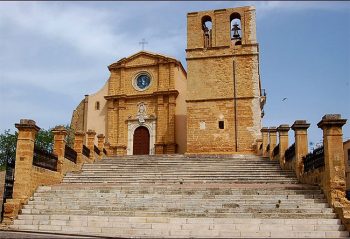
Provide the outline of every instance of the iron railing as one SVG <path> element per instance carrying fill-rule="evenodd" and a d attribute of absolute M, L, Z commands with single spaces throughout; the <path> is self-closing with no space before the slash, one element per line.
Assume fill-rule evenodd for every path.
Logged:
<path fill-rule="evenodd" d="M 67 145 L 65 145 L 65 148 L 64 157 L 74 163 L 76 163 L 77 159 L 77 152 L 73 149 Z"/>
<path fill-rule="evenodd" d="M 259 150 L 261 150 L 263 146 L 264 145 L 260 144 Z"/>
<path fill-rule="evenodd" d="M 83 146 L 82 154 L 89 158 L 90 154 L 90 149 L 88 148 L 84 145 Z"/>
<path fill-rule="evenodd" d="M 107 152 L 105 148 L 103 148 L 103 152 L 106 156 L 107 154 Z"/>
<path fill-rule="evenodd" d="M 293 160 L 293 159 L 295 156 L 295 143 L 293 143 L 285 152 L 285 161 L 289 161 Z"/>
<path fill-rule="evenodd" d="M 325 165 L 324 158 L 324 147 L 322 146 L 313 151 L 313 152 L 308 153 L 307 155 L 302 158 L 304 165 L 304 172 L 312 171 L 313 170 L 324 166 Z"/>
<path fill-rule="evenodd" d="M 275 156 L 279 154 L 279 149 L 280 145 L 278 144 L 273 150 L 273 156 Z"/>
<path fill-rule="evenodd" d="M 41 149 L 35 146 L 34 149 L 33 165 L 39 167 L 40 167 L 51 170 L 52 171 L 57 171 L 57 162 L 58 160 L 57 155 L 54 154 L 47 151 L 43 149 Z"/>
<path fill-rule="evenodd" d="M 266 148 L 266 151 L 269 151 L 270 148 L 270 144 L 268 144 Z"/>
<path fill-rule="evenodd" d="M 99 155 L 100 155 L 100 149 L 98 149 L 98 148 L 95 144 L 94 146 L 94 152 Z"/>

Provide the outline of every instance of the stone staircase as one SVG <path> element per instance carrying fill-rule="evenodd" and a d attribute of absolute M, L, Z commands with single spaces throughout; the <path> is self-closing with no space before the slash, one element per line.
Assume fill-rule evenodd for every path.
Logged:
<path fill-rule="evenodd" d="M 67 174 L 60 185 L 40 187 L 15 221 L 11 229 L 74 234 L 119 237 L 170 237 L 176 238 L 225 237 L 262 237 L 293 237 L 336 238 L 349 236 L 337 216 L 328 205 L 320 189 L 315 186 L 298 184 L 293 172 L 280 170 L 278 163 L 253 156 L 217 157 L 187 157 L 179 155 L 166 155 L 164 156 L 133 156 L 105 159 L 94 164 L 84 164 L 82 172 Z"/>

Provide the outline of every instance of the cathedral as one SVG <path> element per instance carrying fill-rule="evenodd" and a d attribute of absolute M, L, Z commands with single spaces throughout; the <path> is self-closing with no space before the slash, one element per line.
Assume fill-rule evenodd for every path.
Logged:
<path fill-rule="evenodd" d="M 187 13 L 187 47 L 186 51 L 187 71 L 180 61 L 169 56 L 145 51 L 141 51 L 109 65 L 110 77 L 102 88 L 97 92 L 84 98 L 73 112 L 71 126 L 76 131 L 94 130 L 98 134 L 104 134 L 114 155 L 177 154 L 221 154 L 254 153 L 256 140 L 261 138 L 261 120 L 266 97 L 262 91 L 259 73 L 259 48 L 256 37 L 255 7 L 241 7 L 237 8 Z"/>

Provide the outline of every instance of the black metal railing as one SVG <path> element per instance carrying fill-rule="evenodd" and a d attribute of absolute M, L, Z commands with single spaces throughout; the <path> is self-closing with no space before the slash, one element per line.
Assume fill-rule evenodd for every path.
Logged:
<path fill-rule="evenodd" d="M 54 171 L 57 171 L 57 159 L 58 161 L 57 155 L 54 154 L 47 151 L 43 149 L 37 148 L 39 147 L 34 147 L 34 154 L 33 161 L 33 165 Z"/>
<path fill-rule="evenodd" d="M 107 154 L 107 152 L 105 148 L 103 148 L 103 152 L 106 156 Z"/>
<path fill-rule="evenodd" d="M 279 154 L 279 149 L 280 145 L 278 144 L 273 150 L 273 156 L 275 156 Z"/>
<path fill-rule="evenodd" d="M 89 158 L 90 154 L 90 149 L 88 148 L 84 145 L 83 146 L 82 154 Z"/>
<path fill-rule="evenodd" d="M 5 204 L 7 199 L 12 199 L 13 197 L 14 176 L 15 174 L 15 159 L 12 158 L 5 160 L 6 172 L 4 180 L 4 188 L 3 199 L 1 207 L 2 207 L 1 214 L 1 219 L 0 221 L 2 222 L 4 214 L 4 204 Z"/>
<path fill-rule="evenodd" d="M 268 144 L 266 148 L 266 151 L 269 151 L 270 149 L 270 144 Z"/>
<path fill-rule="evenodd" d="M 264 145 L 260 144 L 259 150 L 261 150 L 263 146 Z"/>
<path fill-rule="evenodd" d="M 65 145 L 65 148 L 64 157 L 74 163 L 76 163 L 77 159 L 77 152 L 73 149 L 67 145 Z"/>
<path fill-rule="evenodd" d="M 266 90 L 265 89 L 261 89 L 261 96 L 265 96 L 266 98 Z"/>
<path fill-rule="evenodd" d="M 312 171 L 313 170 L 324 166 L 325 165 L 324 158 L 324 147 L 322 146 L 312 151 L 314 152 L 309 153 L 305 156 L 303 158 L 304 168 L 304 172 Z"/>
<path fill-rule="evenodd" d="M 100 149 L 98 149 L 98 148 L 95 144 L 94 146 L 94 152 L 99 155 L 100 155 Z"/>
<path fill-rule="evenodd" d="M 295 155 L 295 143 L 293 143 L 285 152 L 285 161 L 289 161 L 293 160 L 293 159 Z"/>

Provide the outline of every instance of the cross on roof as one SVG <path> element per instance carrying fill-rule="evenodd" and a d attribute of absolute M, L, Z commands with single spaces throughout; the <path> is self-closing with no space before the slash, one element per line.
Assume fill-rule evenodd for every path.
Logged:
<path fill-rule="evenodd" d="M 142 50 L 144 50 L 145 43 L 146 44 L 148 44 L 148 42 L 143 38 L 141 42 L 138 43 L 141 45 L 142 45 Z"/>

